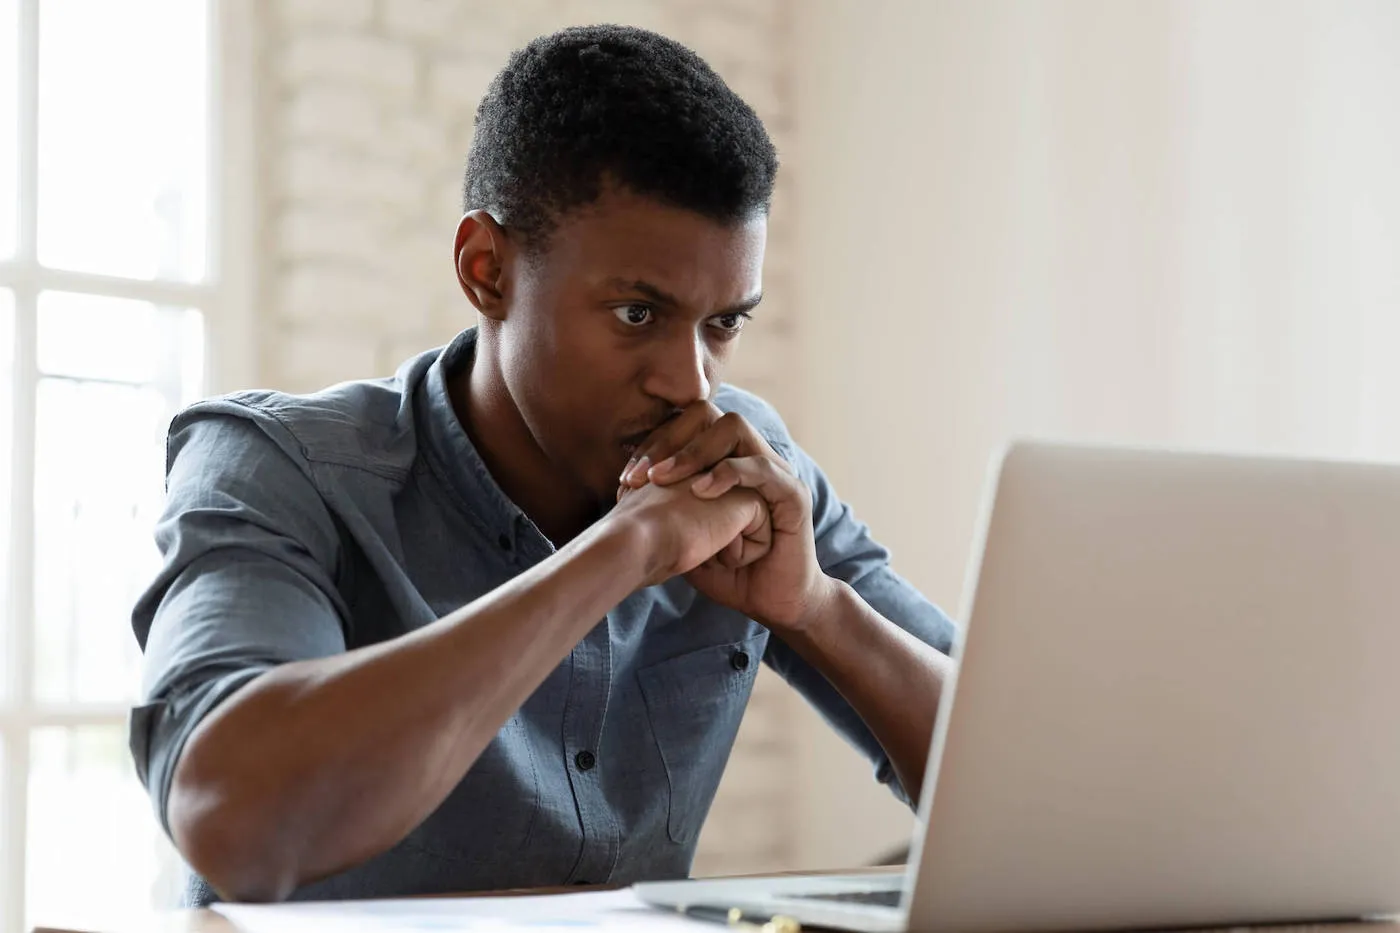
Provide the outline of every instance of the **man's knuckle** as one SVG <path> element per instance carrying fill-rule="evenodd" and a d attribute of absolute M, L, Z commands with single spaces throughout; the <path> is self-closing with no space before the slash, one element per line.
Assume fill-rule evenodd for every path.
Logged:
<path fill-rule="evenodd" d="M 726 432 L 735 435 L 745 434 L 749 428 L 748 423 L 740 413 L 730 411 L 723 414 L 716 425 L 723 428 Z"/>
<path fill-rule="evenodd" d="M 755 459 L 759 469 L 769 476 L 780 478 L 787 476 L 779 462 L 767 457 L 757 457 Z"/>

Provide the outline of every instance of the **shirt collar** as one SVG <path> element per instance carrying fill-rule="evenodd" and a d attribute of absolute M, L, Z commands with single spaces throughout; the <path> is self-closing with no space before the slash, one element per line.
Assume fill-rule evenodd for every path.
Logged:
<path fill-rule="evenodd" d="M 533 525 L 518 506 L 504 493 L 491 475 L 454 411 L 448 388 L 449 381 L 471 363 L 476 345 L 477 329 L 471 328 L 462 332 L 441 351 L 426 373 L 422 389 L 426 409 L 424 418 L 426 445 L 439 473 L 464 508 L 482 523 L 496 545 L 509 552 L 519 553 L 518 535 L 522 529 L 533 529 Z"/>

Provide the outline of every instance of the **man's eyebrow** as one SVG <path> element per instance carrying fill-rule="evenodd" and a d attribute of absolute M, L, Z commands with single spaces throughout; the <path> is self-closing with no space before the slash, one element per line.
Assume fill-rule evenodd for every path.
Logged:
<path fill-rule="evenodd" d="M 681 307 L 681 302 L 673 296 L 656 286 L 643 280 L 629 280 L 621 278 L 610 278 L 606 284 L 621 291 L 629 291 L 644 295 L 650 300 L 658 304 L 674 307 Z"/>
<path fill-rule="evenodd" d="M 735 314 L 747 312 L 753 309 L 760 304 L 764 297 L 762 291 L 718 313 L 720 315 Z"/>
<path fill-rule="evenodd" d="M 659 305 L 677 308 L 682 307 L 682 303 L 666 291 L 644 280 L 628 280 L 620 278 L 611 278 L 605 284 L 623 291 L 629 291 L 641 294 Z M 757 306 L 763 300 L 763 294 L 760 292 L 728 308 L 715 312 L 716 316 L 746 312 Z"/>

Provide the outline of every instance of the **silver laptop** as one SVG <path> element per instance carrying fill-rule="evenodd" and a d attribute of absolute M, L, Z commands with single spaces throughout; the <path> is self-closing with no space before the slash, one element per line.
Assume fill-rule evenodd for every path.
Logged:
<path fill-rule="evenodd" d="M 908 870 L 884 877 L 832 876 L 639 884 L 636 893 L 653 905 L 714 907 L 856 931 L 1021 931 L 1242 924 L 1369 917 L 1400 912 L 1400 467 L 1103 449 L 1024 443 L 1008 449 L 992 485 L 968 582 L 956 689 L 938 714 Z"/>

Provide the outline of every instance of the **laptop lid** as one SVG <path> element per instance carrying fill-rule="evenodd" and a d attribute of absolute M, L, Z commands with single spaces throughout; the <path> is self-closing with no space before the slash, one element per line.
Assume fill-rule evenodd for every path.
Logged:
<path fill-rule="evenodd" d="M 920 816 L 927 832 L 916 834 L 909 927 L 914 930 L 1040 930 L 1240 923 L 1352 917 L 1400 909 L 1400 467 L 1133 451 L 1022 442 L 1004 456 L 969 581 L 956 689 L 939 714 Z"/>

